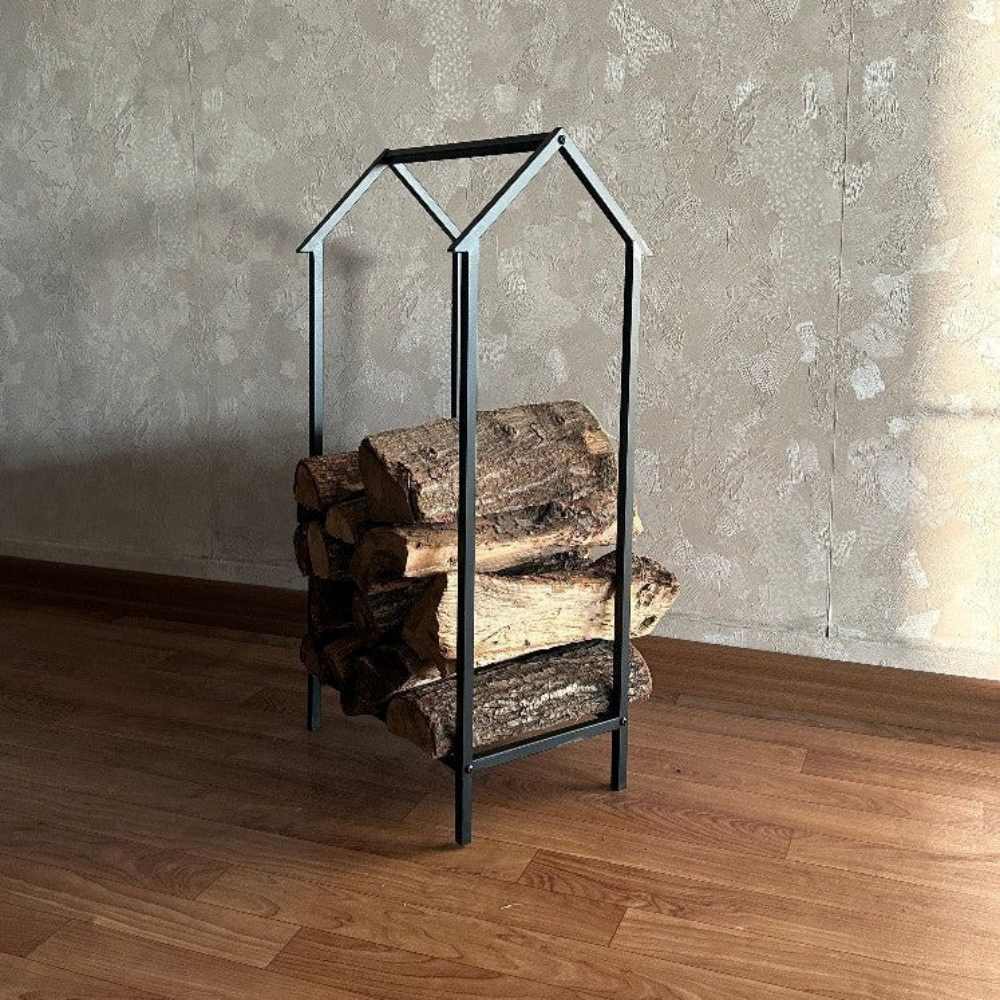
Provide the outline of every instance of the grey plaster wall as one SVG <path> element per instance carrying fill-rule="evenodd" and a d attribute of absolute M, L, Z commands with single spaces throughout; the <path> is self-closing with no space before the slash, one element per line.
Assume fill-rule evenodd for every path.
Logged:
<path fill-rule="evenodd" d="M 649 240 L 639 376 L 638 493 L 647 533 L 641 546 L 680 574 L 684 593 L 663 628 L 676 635 L 1000 678 L 1000 62 L 1000 5 L 993 0 L 693 0 L 689 2 L 546 0 L 218 0 L 208 3 L 162 0 L 3 0 L 0 98 L 0 550 L 7 553 L 289 585 L 298 583 L 289 552 L 291 470 L 305 443 L 306 263 L 293 247 L 381 147 L 567 126 Z M 622 251 L 569 173 L 555 164 L 492 233 L 484 254 L 482 404 L 581 397 L 613 428 Z M 329 244 L 331 448 L 354 446 L 365 432 L 445 412 L 448 258 L 437 232 L 389 178 Z M 437 165 L 417 171 L 454 217 L 467 221 L 514 165 L 508 160 Z"/>

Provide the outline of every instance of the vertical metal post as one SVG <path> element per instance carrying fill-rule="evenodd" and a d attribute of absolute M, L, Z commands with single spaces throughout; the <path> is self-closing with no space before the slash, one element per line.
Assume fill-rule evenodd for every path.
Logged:
<path fill-rule="evenodd" d="M 324 412 L 325 393 L 324 386 L 324 276 L 323 247 L 321 243 L 309 253 L 310 266 L 309 294 L 310 298 L 309 359 L 309 455 L 320 455 L 323 451 Z M 310 672 L 308 680 L 306 722 L 308 731 L 318 730 L 321 720 L 321 681 Z"/>
<path fill-rule="evenodd" d="M 631 402 L 634 385 L 633 358 L 639 323 L 640 300 L 641 252 L 634 241 L 626 241 L 620 396 L 615 586 L 612 707 L 621 721 L 621 727 L 612 733 L 612 761 L 611 788 L 622 791 L 627 785 L 628 731 L 628 714 L 631 660 L 630 636 L 633 516 L 633 479 Z"/>
<path fill-rule="evenodd" d="M 322 243 L 310 251 L 310 358 L 309 381 L 309 455 L 318 455 L 323 453 L 324 408 L 324 268 Z"/>
<path fill-rule="evenodd" d="M 450 368 L 450 416 L 457 420 L 459 409 L 460 375 L 460 337 L 459 322 L 460 308 L 459 301 L 461 284 L 462 264 L 462 255 L 457 253 L 451 253 L 452 267 L 451 337 Z"/>
<path fill-rule="evenodd" d="M 453 254 L 459 260 L 458 305 L 459 355 L 461 378 L 458 396 L 459 466 L 458 528 L 458 609 L 455 766 L 455 840 L 464 846 L 471 842 L 472 829 L 473 727 L 475 599 L 474 591 L 476 562 L 475 535 L 477 427 L 477 338 L 479 245 L 477 240 L 468 251 Z"/>

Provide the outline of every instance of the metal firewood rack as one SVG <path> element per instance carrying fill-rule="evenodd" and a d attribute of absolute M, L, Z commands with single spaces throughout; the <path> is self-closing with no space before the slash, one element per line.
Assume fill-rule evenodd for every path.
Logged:
<path fill-rule="evenodd" d="M 383 150 L 297 249 L 310 256 L 310 323 L 309 454 L 322 454 L 324 418 L 324 246 L 327 237 L 387 168 L 396 176 L 448 238 L 452 264 L 451 349 L 451 416 L 457 420 L 459 437 L 457 698 L 455 752 L 445 761 L 455 773 L 455 840 L 464 846 L 472 841 L 472 779 L 478 771 L 606 732 L 612 735 L 611 788 L 622 791 L 627 782 L 633 495 L 632 429 L 633 361 L 639 322 L 641 259 L 650 252 L 646 244 L 563 127 L 551 131 L 473 141 Z M 476 551 L 475 547 L 478 282 L 481 238 L 557 153 L 567 164 L 624 242 L 624 301 L 621 348 L 613 664 L 612 707 L 606 716 L 479 752 L 473 742 L 475 591 Z M 410 163 L 523 153 L 530 154 L 465 229 L 460 230 L 406 166 Z M 320 718 L 320 680 L 309 674 L 307 728 L 317 729 Z"/>

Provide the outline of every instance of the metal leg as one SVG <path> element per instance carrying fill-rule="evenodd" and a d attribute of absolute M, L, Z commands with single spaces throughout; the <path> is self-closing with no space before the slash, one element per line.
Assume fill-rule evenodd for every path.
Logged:
<path fill-rule="evenodd" d="M 617 791 L 621 791 L 627 789 L 628 771 L 628 726 L 624 726 L 612 732 L 612 744 L 611 789 Z"/>
<path fill-rule="evenodd" d="M 475 538 L 477 397 L 477 334 L 479 245 L 477 241 L 470 251 L 454 254 L 460 258 L 458 319 L 461 375 L 458 394 L 459 456 L 458 541 L 458 646 L 456 698 L 455 809 L 455 833 L 457 842 L 463 846 L 471 842 L 472 824 L 474 650 L 475 611 L 474 606 L 474 586 L 476 561 Z"/>
<path fill-rule="evenodd" d="M 616 558 L 615 568 L 614 649 L 614 672 L 611 705 L 621 723 L 621 728 L 613 732 L 611 788 L 622 791 L 627 785 L 628 730 L 627 731 L 631 662 L 630 631 L 632 565 L 633 482 L 631 400 L 634 385 L 633 368 L 633 350 L 638 326 L 641 253 L 635 242 L 627 241 L 625 251 L 625 272 L 619 427 Z"/>
<path fill-rule="evenodd" d="M 307 705 L 307 729 L 312 732 L 319 729 L 321 721 L 322 697 L 322 686 L 320 680 L 311 672 L 308 676 Z"/>

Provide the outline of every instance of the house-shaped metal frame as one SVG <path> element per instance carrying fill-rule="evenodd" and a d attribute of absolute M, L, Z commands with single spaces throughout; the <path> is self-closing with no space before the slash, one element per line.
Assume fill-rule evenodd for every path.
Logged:
<path fill-rule="evenodd" d="M 625 789 L 627 780 L 633 494 L 632 431 L 633 359 L 639 321 L 641 259 L 650 249 L 565 130 L 559 127 L 549 132 L 383 151 L 300 245 L 297 252 L 310 254 L 310 349 L 309 434 L 310 454 L 322 454 L 324 414 L 324 241 L 386 169 L 391 170 L 449 239 L 452 260 L 451 361 L 451 416 L 457 420 L 459 437 L 457 694 L 455 752 L 447 761 L 455 773 L 455 838 L 460 845 L 471 842 L 473 776 L 477 771 L 600 733 L 612 733 L 612 789 Z M 478 279 L 481 238 L 555 155 L 559 153 L 624 242 L 624 298 L 621 363 L 613 661 L 612 709 L 603 717 L 489 750 L 477 751 L 473 745 L 476 458 Z M 521 153 L 530 154 L 464 230 L 460 230 L 407 167 L 408 163 Z M 309 674 L 308 725 L 311 730 L 319 725 L 320 687 L 317 677 Z"/>

